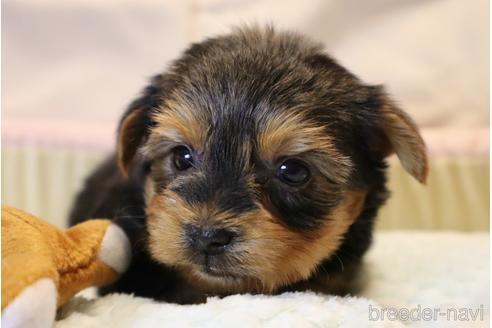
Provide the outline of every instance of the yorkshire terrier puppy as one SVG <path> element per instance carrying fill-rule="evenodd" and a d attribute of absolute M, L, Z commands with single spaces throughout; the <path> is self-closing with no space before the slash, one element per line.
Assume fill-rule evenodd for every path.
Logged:
<path fill-rule="evenodd" d="M 325 53 L 320 45 L 300 35 L 259 28 L 246 28 L 192 45 L 167 71 L 154 77 L 141 96 L 130 105 L 119 125 L 116 153 L 94 172 L 77 198 L 71 216 L 71 224 L 93 217 L 109 217 L 119 223 L 132 237 L 134 255 L 130 269 L 116 284 L 103 289 L 103 293 L 118 291 L 179 303 L 203 302 L 207 295 L 226 295 L 234 293 L 277 293 L 288 290 L 308 290 L 339 294 L 353 292 L 362 257 L 370 245 L 374 221 L 378 210 L 389 196 L 385 185 L 386 157 L 395 152 L 406 170 L 420 182 L 425 182 L 428 168 L 424 143 L 414 122 L 390 99 L 381 86 L 366 85 Z"/>

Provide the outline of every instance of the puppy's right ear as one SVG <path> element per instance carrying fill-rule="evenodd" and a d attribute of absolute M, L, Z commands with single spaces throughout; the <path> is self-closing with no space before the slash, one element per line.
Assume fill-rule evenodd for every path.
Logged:
<path fill-rule="evenodd" d="M 118 165 L 122 173 L 127 176 L 132 162 L 136 155 L 138 150 L 148 137 L 152 123 L 152 112 L 159 107 L 160 84 L 162 76 L 158 75 L 153 78 L 150 85 L 146 87 L 142 95 L 134 101 L 131 104 L 121 120 L 118 127 L 117 148 L 117 157 Z"/>

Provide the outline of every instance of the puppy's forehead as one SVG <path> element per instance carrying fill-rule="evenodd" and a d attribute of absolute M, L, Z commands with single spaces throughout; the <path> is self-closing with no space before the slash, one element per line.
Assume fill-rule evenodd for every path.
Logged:
<path fill-rule="evenodd" d="M 239 111 L 234 109 L 226 110 L 222 109 L 218 110 L 211 108 L 207 109 L 177 101 L 167 101 L 161 110 L 153 116 L 155 124 L 152 133 L 177 143 L 187 144 L 197 151 L 203 151 L 214 146 L 227 148 L 233 146 L 238 148 L 243 145 L 254 146 L 260 157 L 269 160 L 274 160 L 281 156 L 289 156 L 312 150 L 336 151 L 334 144 L 328 133 L 322 125 L 306 118 L 301 111 L 290 110 L 286 107 L 281 110 L 267 107 L 250 110 Z"/>

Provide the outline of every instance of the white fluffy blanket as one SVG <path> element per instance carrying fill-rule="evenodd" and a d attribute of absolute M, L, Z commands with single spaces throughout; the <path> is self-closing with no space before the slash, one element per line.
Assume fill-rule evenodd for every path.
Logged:
<path fill-rule="evenodd" d="M 489 235 L 484 233 L 422 232 L 388 232 L 377 234 L 374 245 L 366 258 L 367 265 L 364 273 L 369 281 L 367 288 L 362 295 L 350 297 L 336 297 L 311 293 L 287 293 L 277 296 L 235 295 L 221 299 L 209 298 L 207 304 L 186 306 L 154 302 L 148 299 L 116 294 L 100 298 L 91 299 L 86 296 L 78 296 L 62 309 L 55 327 L 215 327 L 219 326 L 230 327 L 399 327 L 407 326 L 418 327 L 486 327 L 489 321 Z"/>

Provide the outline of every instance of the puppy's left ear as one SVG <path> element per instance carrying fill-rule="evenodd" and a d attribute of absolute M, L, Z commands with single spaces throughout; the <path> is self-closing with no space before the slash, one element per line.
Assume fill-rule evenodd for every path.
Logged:
<path fill-rule="evenodd" d="M 379 92 L 378 99 L 378 106 L 376 118 L 376 124 L 379 135 L 378 141 L 375 146 L 378 153 L 385 157 L 395 152 L 405 170 L 421 183 L 425 184 L 428 173 L 428 162 L 425 144 L 414 121 L 402 110 L 383 92 Z"/>
<path fill-rule="evenodd" d="M 136 154 L 139 147 L 143 142 L 144 137 L 146 134 L 146 120 L 145 109 L 141 108 L 137 108 L 130 111 L 122 118 L 118 131 L 117 150 L 117 155 L 118 165 L 122 173 L 126 176 L 128 175 L 129 168 Z"/>
<path fill-rule="evenodd" d="M 118 165 L 122 173 L 127 176 L 132 162 L 136 156 L 139 148 L 145 141 L 148 136 L 152 123 L 151 117 L 153 112 L 158 106 L 161 76 L 159 75 L 153 78 L 150 85 L 146 88 L 141 96 L 131 103 L 120 122 L 118 129 L 117 146 L 117 157 Z"/>

